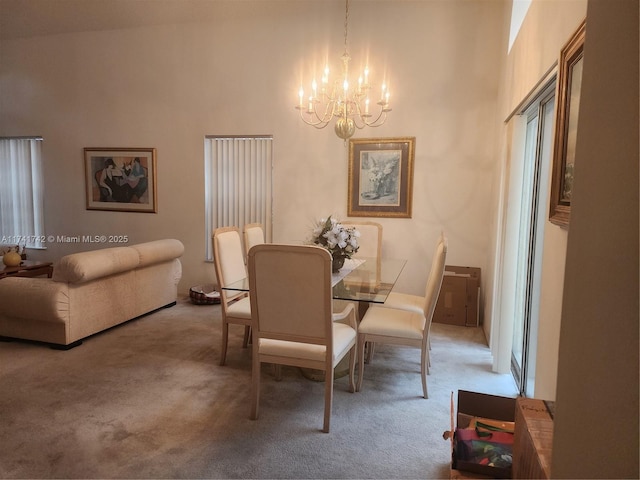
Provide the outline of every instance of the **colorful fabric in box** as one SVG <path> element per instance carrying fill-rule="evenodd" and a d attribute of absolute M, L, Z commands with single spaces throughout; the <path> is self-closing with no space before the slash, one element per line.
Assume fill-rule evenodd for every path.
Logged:
<path fill-rule="evenodd" d="M 494 431 L 490 432 L 486 431 L 480 431 L 474 428 L 458 429 L 456 432 L 457 459 L 481 465 L 500 468 L 510 468 L 512 464 L 513 444 L 513 434 L 508 432 Z"/>

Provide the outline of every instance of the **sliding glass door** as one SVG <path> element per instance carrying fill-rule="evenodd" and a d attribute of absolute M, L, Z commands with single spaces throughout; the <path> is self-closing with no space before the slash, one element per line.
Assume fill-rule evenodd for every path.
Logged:
<path fill-rule="evenodd" d="M 521 395 L 533 396 L 534 390 L 540 286 L 542 250 L 544 230 L 547 215 L 549 174 L 553 133 L 554 101 L 554 84 L 548 86 L 523 113 L 526 118 L 526 131 L 523 174 L 521 191 L 522 197 L 517 248 L 516 293 L 511 368 Z"/>

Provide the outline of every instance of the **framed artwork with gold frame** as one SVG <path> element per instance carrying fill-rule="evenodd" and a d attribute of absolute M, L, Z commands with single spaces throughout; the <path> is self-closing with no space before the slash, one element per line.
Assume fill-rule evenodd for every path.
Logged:
<path fill-rule="evenodd" d="M 156 150 L 152 148 L 84 148 L 85 183 L 86 193 L 86 210 L 94 210 L 157 213 L 157 197 Z"/>
<path fill-rule="evenodd" d="M 411 218 L 412 210 L 413 169 L 415 149 L 415 137 L 400 137 L 396 138 L 383 138 L 349 139 L 348 206 L 347 216 L 376 217 L 390 217 Z"/>
<path fill-rule="evenodd" d="M 584 20 L 571 38 L 562 49 L 559 57 L 555 132 L 549 218 L 552 223 L 564 227 L 568 227 L 570 219 L 575 159 L 575 153 L 578 125 L 578 117 L 581 89 L 584 44 L 586 25 Z"/>

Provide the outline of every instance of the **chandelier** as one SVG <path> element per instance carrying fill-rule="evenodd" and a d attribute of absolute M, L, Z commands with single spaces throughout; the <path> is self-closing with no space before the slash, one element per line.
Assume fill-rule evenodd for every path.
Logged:
<path fill-rule="evenodd" d="M 349 63 L 351 59 L 347 49 L 349 6 L 350 1 L 346 0 L 346 7 L 344 27 L 344 52 L 341 57 L 343 67 L 342 76 L 331 82 L 329 78 L 329 69 L 326 65 L 319 86 L 314 77 L 311 86 L 311 93 L 306 99 L 304 90 L 300 86 L 299 95 L 299 103 L 295 108 L 299 110 L 301 119 L 307 124 L 319 129 L 325 128 L 335 116 L 336 120 L 334 129 L 337 136 L 345 140 L 353 136 L 356 128 L 361 129 L 365 127 L 378 127 L 386 121 L 387 112 L 391 111 L 389 100 L 390 95 L 387 85 L 382 84 L 378 98 L 369 81 L 369 70 L 367 65 L 356 82 L 350 82 L 349 75 Z"/>

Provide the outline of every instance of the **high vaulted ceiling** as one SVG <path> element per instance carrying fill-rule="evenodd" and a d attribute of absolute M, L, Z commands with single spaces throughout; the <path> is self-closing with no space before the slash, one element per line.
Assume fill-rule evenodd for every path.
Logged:
<path fill-rule="evenodd" d="M 86 31 L 107 30 L 152 25 L 205 21 L 212 18 L 221 11 L 213 7 L 215 3 L 217 8 L 224 4 L 226 0 L 0 0 L 0 39 L 7 39 Z"/>

